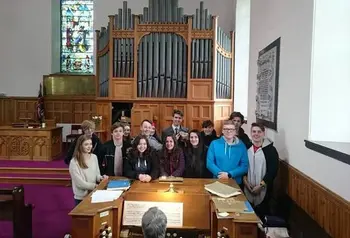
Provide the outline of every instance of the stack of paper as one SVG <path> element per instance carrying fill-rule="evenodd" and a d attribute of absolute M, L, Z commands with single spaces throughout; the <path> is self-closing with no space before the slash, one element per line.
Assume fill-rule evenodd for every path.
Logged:
<path fill-rule="evenodd" d="M 96 190 L 91 196 L 91 203 L 95 203 L 110 202 L 119 198 L 123 192 L 124 191 L 116 191 L 100 190 Z"/>
<path fill-rule="evenodd" d="M 221 197 L 226 198 L 239 195 L 241 194 L 240 190 L 217 181 L 216 182 L 209 184 L 205 185 L 205 190 L 206 190 L 216 195 Z"/>
<path fill-rule="evenodd" d="M 247 201 L 243 201 L 237 200 L 234 198 L 226 198 L 212 197 L 212 201 L 214 202 L 215 206 L 219 213 L 225 212 L 229 212 L 248 213 L 254 213 L 254 211 L 249 202 Z"/>

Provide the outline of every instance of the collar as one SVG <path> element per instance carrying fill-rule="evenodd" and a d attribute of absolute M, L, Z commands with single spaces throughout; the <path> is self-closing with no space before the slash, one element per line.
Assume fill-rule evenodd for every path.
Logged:
<path fill-rule="evenodd" d="M 179 131 L 181 127 L 182 126 L 176 126 L 172 125 L 172 127 L 175 133 L 175 129 L 177 128 L 178 129 L 178 133 Z"/>

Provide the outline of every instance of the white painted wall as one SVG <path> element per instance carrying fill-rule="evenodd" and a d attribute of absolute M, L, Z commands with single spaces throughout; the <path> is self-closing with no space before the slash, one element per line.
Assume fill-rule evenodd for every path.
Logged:
<path fill-rule="evenodd" d="M 350 180 L 350 166 L 307 149 L 304 144 L 304 140 L 308 138 L 309 127 L 308 123 L 309 115 L 311 65 L 312 45 L 313 13 L 314 1 L 308 0 L 295 0 L 291 1 L 269 0 L 263 1 L 251 1 L 251 8 L 250 54 L 249 75 L 248 112 L 248 123 L 250 124 L 256 120 L 254 111 L 255 109 L 256 82 L 257 66 L 256 61 L 258 56 L 258 52 L 279 37 L 281 37 L 281 45 L 279 91 L 278 120 L 278 132 L 268 130 L 267 135 L 274 140 L 281 157 L 286 160 L 292 165 L 315 180 L 344 198 L 350 201 L 350 190 L 348 184 Z"/>
<path fill-rule="evenodd" d="M 234 92 L 234 110 L 241 112 L 245 116 L 247 116 L 248 110 L 248 97 L 249 57 L 250 31 L 250 10 L 251 0 L 236 0 L 236 10 L 235 33 L 235 69 Z"/>
<path fill-rule="evenodd" d="M 59 36 L 58 25 L 51 22 L 58 18 L 56 9 L 58 0 L 32 0 L 28 1 L 18 0 L 2 0 L 0 3 L 0 30 L 1 34 L 0 43 L 0 93 L 5 93 L 9 96 L 36 96 L 44 74 L 56 73 L 59 68 L 59 49 L 57 43 L 60 39 L 51 39 Z M 219 25 L 227 32 L 233 30 L 235 18 L 234 10 L 235 0 L 220 0 L 220 4 L 216 1 L 208 0 L 204 0 L 204 7 L 209 9 L 212 14 L 219 16 Z M 122 0 L 100 0 L 95 1 L 94 28 L 99 29 L 108 24 L 108 15 L 115 14 L 122 5 Z M 195 13 L 195 9 L 199 7 L 200 0 L 192 0 L 190 1 L 180 0 L 179 5 L 183 7 L 186 14 L 191 14 Z M 134 14 L 142 13 L 142 8 L 148 5 L 148 0 L 129 0 L 128 3 Z"/>
<path fill-rule="evenodd" d="M 338 0 L 336 4 L 328 0 L 317 0 L 315 5 L 313 51 L 310 110 L 310 140 L 323 141 L 346 142 L 350 142 L 350 112 L 349 108 L 350 72 L 350 32 L 349 28 L 350 18 L 350 0 Z"/>
<path fill-rule="evenodd" d="M 32 0 L 30 1 L 16 0 L 7 1 L 3 0 L 0 3 L 0 30 L 1 34 L 0 41 L 0 93 L 5 93 L 9 96 L 37 96 L 40 83 L 44 74 L 50 73 L 51 65 L 51 2 L 47 0 Z"/>

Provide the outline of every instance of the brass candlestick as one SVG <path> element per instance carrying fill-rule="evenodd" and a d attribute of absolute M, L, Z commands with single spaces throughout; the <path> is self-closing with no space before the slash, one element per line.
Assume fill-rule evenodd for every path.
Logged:
<path fill-rule="evenodd" d="M 169 188 L 166 192 L 173 193 L 177 193 L 177 192 L 174 187 L 173 183 L 170 183 Z"/>

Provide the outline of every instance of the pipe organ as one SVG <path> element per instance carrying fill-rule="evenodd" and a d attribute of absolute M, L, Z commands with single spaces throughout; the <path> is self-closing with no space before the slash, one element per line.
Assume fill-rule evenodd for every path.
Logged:
<path fill-rule="evenodd" d="M 233 72 L 234 60 L 233 33 L 227 35 L 218 25 L 218 17 L 210 14 L 208 9 L 204 9 L 204 3 L 200 1 L 199 8 L 191 15 L 186 15 L 183 8 L 178 5 L 178 0 L 149 0 L 149 5 L 143 8 L 142 14 L 134 14 L 124 1 L 122 9 L 118 9 L 117 14 L 109 16 L 109 21 L 107 26 L 96 32 L 96 51 L 97 60 L 96 64 L 97 100 L 97 111 L 103 112 L 108 106 L 102 104 L 114 102 L 128 102 L 133 104 L 132 122 L 137 124 L 141 118 L 137 119 L 135 114 L 145 116 L 154 121 L 159 120 L 160 125 L 158 129 L 169 124 L 170 108 L 183 110 L 185 114 L 185 124 L 190 127 L 198 128 L 202 120 L 213 120 L 217 130 L 221 120 L 227 118 L 232 109 L 233 99 Z M 192 116 L 186 113 L 192 111 Z M 106 122 L 107 127 L 111 122 Z"/>

